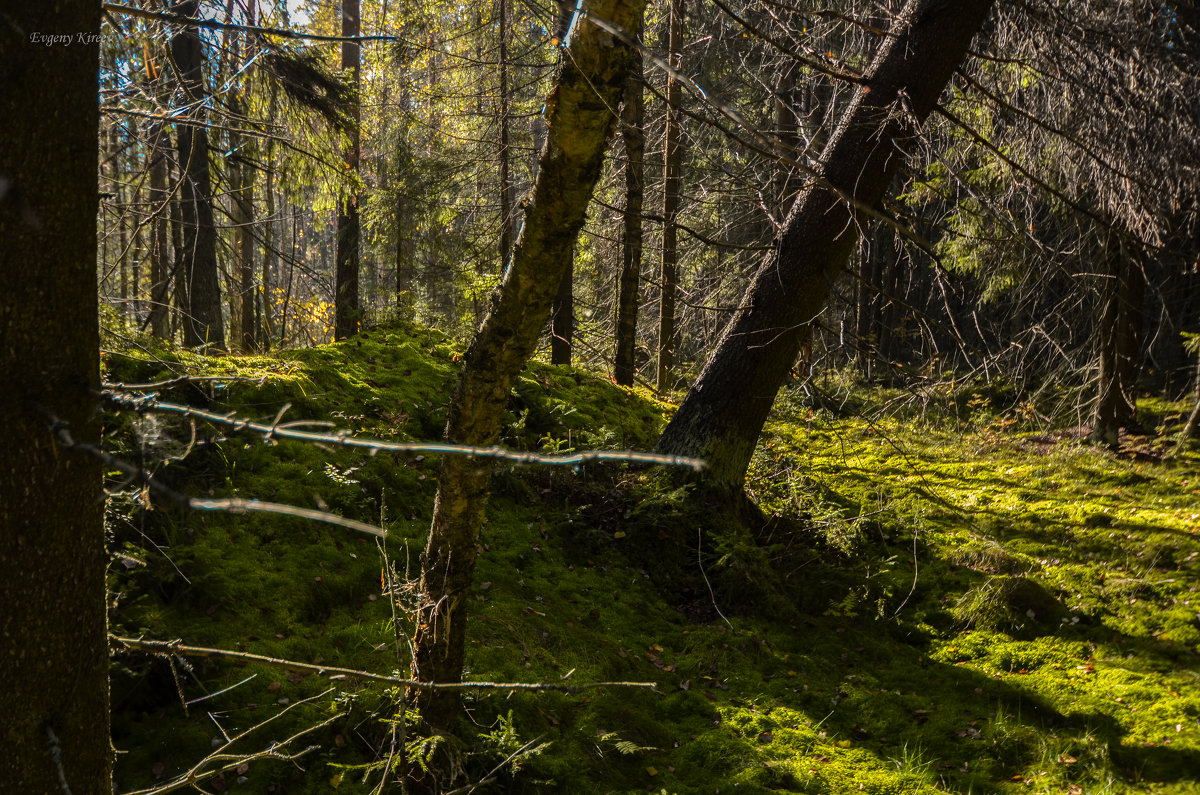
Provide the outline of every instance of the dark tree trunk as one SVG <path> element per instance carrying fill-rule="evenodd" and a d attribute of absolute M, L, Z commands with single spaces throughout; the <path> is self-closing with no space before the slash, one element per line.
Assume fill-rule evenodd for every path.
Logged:
<path fill-rule="evenodd" d="M 344 340 L 357 333 L 361 319 L 359 287 L 360 255 L 360 231 L 359 198 L 357 191 L 353 191 L 344 200 L 340 208 L 337 223 L 335 293 L 335 339 Z M 350 145 L 346 153 L 346 166 L 352 174 L 357 175 L 360 161 L 360 108 L 356 99 Z M 360 31 L 360 11 L 359 0 L 342 0 L 342 36 L 358 36 Z M 341 65 L 343 70 L 352 70 L 352 79 L 356 89 L 360 83 L 360 45 L 356 42 L 342 42 Z"/>
<path fill-rule="evenodd" d="M 713 484 L 740 489 L 759 434 L 778 391 L 796 360 L 810 322 L 823 310 L 832 284 L 841 271 L 858 240 L 860 227 L 870 219 L 856 207 L 877 207 L 922 122 L 927 117 L 993 4 L 990 0 L 909 0 L 894 22 L 819 160 L 822 182 L 813 181 L 801 192 L 771 253 L 766 256 L 736 313 L 727 325 L 716 348 L 658 443 L 661 451 L 707 459 Z"/>
<path fill-rule="evenodd" d="M 570 365 L 572 356 L 572 338 L 574 327 L 573 294 L 573 268 L 568 268 L 563 275 L 552 307 L 551 338 L 551 363 L 555 365 Z"/>
<path fill-rule="evenodd" d="M 226 158 L 229 169 L 234 230 L 239 318 L 237 335 L 241 349 L 246 352 L 258 350 L 258 327 L 255 296 L 254 267 L 254 183 L 256 170 L 249 155 L 252 150 L 251 140 L 232 130 L 229 135 L 231 155 Z M 245 94 L 250 66 L 242 64 L 250 59 L 250 54 L 240 52 L 243 44 L 248 48 L 248 41 L 243 34 L 235 34 L 237 44 L 231 59 L 235 69 L 244 70 L 241 93 L 231 93 L 230 108 L 236 121 L 246 115 Z M 252 3 L 247 10 L 247 24 L 255 25 L 255 9 Z"/>
<path fill-rule="evenodd" d="M 625 179 L 626 197 L 623 221 L 622 256 L 617 313 L 614 379 L 620 385 L 633 386 L 635 372 L 635 353 L 639 292 L 643 245 L 642 230 L 642 215 L 645 179 L 643 162 L 645 142 L 644 121 L 644 94 L 642 58 L 640 51 L 633 50 L 630 56 L 629 73 L 624 87 L 621 130 L 626 156 L 626 170 Z"/>
<path fill-rule="evenodd" d="M 601 172 L 607 139 L 615 118 L 609 110 L 619 103 L 628 63 L 628 49 L 586 19 L 582 19 L 572 39 L 548 104 L 548 138 L 541 154 L 537 180 L 510 266 L 467 354 L 452 401 L 445 436 L 447 442 L 489 446 L 497 440 L 512 384 L 532 353 L 545 326 L 559 284 L 572 262 L 572 255 L 593 190 Z M 447 456 L 442 461 L 432 527 L 422 559 L 421 598 L 416 625 L 413 676 L 424 681 L 453 682 L 461 680 L 469 594 L 493 470 L 489 460 Z M 460 695 L 449 691 L 419 691 L 420 712 L 431 727 L 452 728 L 460 712 Z M 589 11 L 619 29 L 632 30 L 641 16 L 645 0 L 594 0 Z"/>
<path fill-rule="evenodd" d="M 47 414 L 62 420 L 76 443 L 99 444 L 100 425 L 94 393 L 99 388 L 97 286 L 98 69 L 101 3 L 89 0 L 8 3 L 0 31 L 0 223 L 0 364 L 5 380 L 0 399 L 6 429 L 0 438 L 0 696 L 0 790 L 11 793 L 111 794 L 112 753 L 109 736 L 109 700 L 102 473 L 98 459 L 57 445 Z M 45 47 L 29 42 L 29 31 L 70 32 L 70 46 Z"/>
<path fill-rule="evenodd" d="M 680 129 L 679 110 L 681 99 L 681 85 L 672 72 L 667 75 L 666 115 L 664 141 L 663 224 L 660 275 L 660 306 L 656 380 L 656 391 L 665 395 L 671 388 L 676 331 L 675 324 L 675 308 L 678 274 L 676 225 L 680 202 Z M 678 71 L 681 64 L 681 33 L 683 9 L 683 0 L 671 0 L 669 20 L 668 49 L 668 61 L 671 68 Z"/>
<path fill-rule="evenodd" d="M 225 335 L 217 261 L 212 186 L 210 177 L 208 137 L 205 127 L 184 122 L 177 126 L 178 147 L 182 177 L 181 192 L 182 257 L 177 267 L 185 289 L 177 281 L 177 288 L 185 302 L 182 320 L 184 344 L 189 347 L 207 346 L 219 350 L 225 349 Z M 197 28 L 189 26 L 173 37 L 171 44 L 172 55 L 189 103 L 193 105 L 192 118 L 202 122 L 202 109 L 206 94 L 203 74 L 204 50 Z M 173 5 L 174 13 L 190 17 L 196 17 L 198 0 L 180 0 Z"/>
<path fill-rule="evenodd" d="M 1131 426 L 1135 422 L 1136 381 L 1141 342 L 1142 305 L 1145 291 L 1144 272 L 1115 232 L 1109 232 L 1105 244 L 1105 272 L 1102 278 L 1096 328 L 1098 370 L 1097 393 L 1093 430 L 1090 437 L 1093 442 L 1115 447 L 1119 444 L 1120 429 Z"/>

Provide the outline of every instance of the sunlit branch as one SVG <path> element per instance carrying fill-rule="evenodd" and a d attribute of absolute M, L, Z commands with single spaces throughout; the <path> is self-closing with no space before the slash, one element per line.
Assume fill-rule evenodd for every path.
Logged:
<path fill-rule="evenodd" d="M 698 471 L 705 466 L 701 459 L 635 451 L 606 451 L 592 450 L 563 455 L 548 455 L 539 453 L 509 450 L 498 446 L 484 447 L 431 442 L 394 442 L 351 436 L 348 431 L 325 433 L 302 431 L 275 423 L 266 424 L 215 413 L 184 405 L 159 401 L 155 395 L 135 396 L 119 394 L 110 386 L 104 397 L 121 407 L 141 412 L 159 411 L 179 414 L 232 428 L 236 431 L 250 431 L 262 434 L 266 440 L 275 437 L 338 445 L 374 451 L 388 451 L 452 455 L 498 459 L 514 463 L 568 466 L 598 461 L 637 463 L 687 467 Z M 261 510 L 265 509 L 243 506 L 247 510 Z"/>

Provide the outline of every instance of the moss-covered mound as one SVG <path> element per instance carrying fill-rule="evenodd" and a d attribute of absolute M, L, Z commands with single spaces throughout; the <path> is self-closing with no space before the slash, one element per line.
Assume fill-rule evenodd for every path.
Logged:
<path fill-rule="evenodd" d="M 747 485 L 767 519 L 748 529 L 654 471 L 628 464 L 556 468 L 500 464 L 473 589 L 467 679 L 496 682 L 653 682 L 655 688 L 607 687 L 571 693 L 471 692 L 457 737 L 421 738 L 401 716 L 402 688 L 325 669 L 337 666 L 386 676 L 407 674 L 409 611 L 435 489 L 436 455 L 295 441 L 161 411 L 115 411 L 108 416 L 107 448 L 187 497 L 257 499 L 326 511 L 387 530 L 386 543 L 350 528 L 290 516 L 189 511 L 113 473 L 110 519 L 114 635 L 167 640 L 313 665 L 317 670 L 250 660 L 120 651 L 114 666 L 114 735 L 122 793 L 165 784 L 199 766 L 205 792 L 370 792 L 435 751 L 459 766 L 446 790 L 486 781 L 476 792 L 837 793 L 1194 792 L 1200 767 L 1200 465 L 1187 455 L 1173 463 L 1127 460 L 1068 442 L 1049 444 L 991 425 L 963 426 L 938 418 L 866 422 L 784 398 L 763 440 Z M 144 384 L 159 400 L 297 430 L 351 433 L 397 443 L 438 439 L 453 386 L 460 346 L 434 330 L 392 325 L 334 345 L 270 356 L 206 358 L 178 351 L 121 348 L 106 355 L 109 380 Z M 588 373 L 533 363 L 514 391 L 504 444 L 519 449 L 650 449 L 670 407 Z"/>

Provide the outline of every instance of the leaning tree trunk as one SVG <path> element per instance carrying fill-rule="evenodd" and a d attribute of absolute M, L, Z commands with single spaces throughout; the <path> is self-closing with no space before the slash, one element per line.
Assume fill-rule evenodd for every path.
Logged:
<path fill-rule="evenodd" d="M 839 275 L 869 219 L 864 209 L 877 207 L 923 120 L 927 117 L 992 6 L 992 0 L 909 0 L 894 22 L 820 158 L 819 179 L 812 180 L 798 198 L 773 249 L 763 261 L 738 309 L 723 332 L 716 348 L 659 441 L 660 451 L 707 459 L 712 484 L 740 489 L 759 434 L 778 390 L 796 360 L 810 322 L 824 309 L 831 285 Z"/>
<path fill-rule="evenodd" d="M 0 30 L 0 226 L 0 362 L 5 381 L 0 400 L 5 426 L 0 442 L 0 698 L 0 790 L 11 793 L 63 793 L 111 795 L 106 573 L 101 462 L 80 452 L 56 446 L 49 415 L 63 422 L 76 443 L 99 444 L 100 430 L 95 394 L 99 387 L 97 285 L 98 45 L 101 11 L 99 0 L 9 3 Z M 75 38 L 67 46 L 46 47 L 29 42 L 30 31 L 65 33 Z"/>
<path fill-rule="evenodd" d="M 633 386 L 635 373 L 635 353 L 639 289 L 643 245 L 642 216 L 644 189 L 644 81 L 641 52 L 631 51 L 629 72 L 624 89 L 621 132 L 626 154 L 626 172 L 625 177 L 626 197 L 623 221 L 622 250 L 622 267 L 620 275 L 616 327 L 616 346 L 614 362 L 614 380 L 620 385 Z"/>
<path fill-rule="evenodd" d="M 645 0 L 595 0 L 578 24 L 551 95 L 547 99 L 548 139 L 541 153 L 537 179 L 508 271 L 492 300 L 492 306 L 467 353 L 450 408 L 445 437 L 448 442 L 488 446 L 497 440 L 511 387 L 536 346 L 564 273 L 571 267 L 574 247 L 602 166 L 608 137 L 614 121 L 611 111 L 619 103 L 628 62 L 628 50 L 595 23 L 597 19 L 625 31 L 634 30 Z M 442 461 L 432 527 L 422 559 L 421 595 L 414 644 L 413 676 L 423 681 L 457 682 L 462 673 L 468 600 L 493 469 L 488 459 L 447 456 Z M 456 691 L 419 691 L 420 712 L 430 727 L 452 728 L 461 707 Z"/>
<path fill-rule="evenodd" d="M 343 340 L 357 333 L 361 317 L 359 286 L 360 256 L 360 234 L 359 195 L 354 189 L 341 203 L 337 222 L 335 292 L 335 339 Z M 358 174 L 360 160 L 360 99 L 356 98 L 350 144 L 345 154 L 346 167 L 353 176 Z M 342 43 L 341 64 L 343 70 L 351 70 L 353 82 L 357 90 L 360 83 L 360 46 L 357 41 L 346 41 Z M 358 36 L 360 31 L 360 13 L 359 0 L 342 0 L 342 36 Z"/>
<path fill-rule="evenodd" d="M 192 119 L 202 122 L 206 92 L 203 75 L 204 53 L 198 29 L 189 25 L 171 40 L 171 52 L 191 109 L 189 117 L 178 124 L 177 139 L 182 177 L 180 200 L 183 242 L 181 256 L 177 264 L 177 291 L 186 302 L 182 319 L 184 345 L 191 347 L 207 346 L 220 350 L 224 349 L 225 338 L 216 250 L 216 237 L 207 130 L 199 123 L 192 127 Z M 189 18 L 197 15 L 198 0 L 181 0 L 172 7 L 175 13 Z"/>

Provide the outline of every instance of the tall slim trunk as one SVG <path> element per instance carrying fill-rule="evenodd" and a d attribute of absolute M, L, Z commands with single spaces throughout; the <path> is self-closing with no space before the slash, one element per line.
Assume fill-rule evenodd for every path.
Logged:
<path fill-rule="evenodd" d="M 185 178 L 182 164 L 178 164 L 178 181 L 175 189 L 169 191 L 170 231 L 173 255 L 172 280 L 175 286 L 173 300 L 175 311 L 170 315 L 171 323 L 171 338 L 174 339 L 177 332 L 183 334 L 184 319 L 188 314 L 190 303 L 188 284 L 188 270 L 185 264 L 182 202 L 182 189 Z M 168 170 L 168 178 L 173 179 L 172 170 Z"/>
<path fill-rule="evenodd" d="M 656 389 L 661 394 L 668 392 L 672 385 L 672 372 L 675 344 L 675 308 L 677 285 L 677 231 L 676 224 L 680 201 L 680 127 L 679 110 L 681 98 L 681 87 L 673 72 L 669 72 L 667 78 L 666 113 L 664 147 L 663 223 L 660 277 L 660 305 Z M 671 0 L 668 41 L 668 63 L 673 71 L 681 68 L 681 31 L 684 0 Z"/>
<path fill-rule="evenodd" d="M 635 357 L 639 288 L 643 248 L 642 217 L 645 178 L 643 161 L 645 141 L 644 124 L 644 81 L 641 51 L 633 50 L 630 56 L 629 72 L 624 88 L 621 123 L 621 130 L 626 156 L 626 170 L 625 177 L 626 197 L 623 223 L 622 256 L 617 313 L 614 376 L 616 383 L 626 386 L 633 386 L 636 366 Z"/>
<path fill-rule="evenodd" d="M 198 124 L 194 127 L 185 121 L 177 126 L 177 140 L 183 180 L 181 188 L 182 256 L 179 267 L 186 288 L 180 292 L 186 301 L 182 319 L 184 344 L 189 347 L 207 346 L 219 350 L 225 349 L 225 335 L 217 261 L 212 186 L 210 176 L 208 139 L 206 129 Z M 191 110 L 187 116 L 201 123 L 205 115 L 203 110 L 207 97 L 203 73 L 205 58 L 202 42 L 196 27 L 190 25 L 174 36 L 171 42 L 172 55 Z M 189 17 L 197 16 L 198 0 L 177 0 L 172 9 L 174 13 Z"/>
<path fill-rule="evenodd" d="M 1116 233 L 1111 231 L 1106 235 L 1104 260 L 1105 271 L 1102 277 L 1096 325 L 1097 358 L 1098 362 L 1097 394 L 1093 429 L 1090 437 L 1092 441 L 1115 447 L 1119 442 L 1119 429 L 1132 425 L 1135 419 L 1135 399 L 1137 367 L 1140 350 L 1142 311 L 1145 286 L 1144 274 Z"/>
<path fill-rule="evenodd" d="M 352 191 L 340 205 L 337 225 L 335 294 L 335 339 L 345 339 L 357 333 L 361 319 L 359 288 L 360 228 L 358 191 Z M 354 122 L 351 133 L 351 141 L 345 155 L 346 168 L 354 175 L 358 175 L 360 156 L 360 100 L 355 99 Z M 357 91 L 360 84 L 360 44 L 356 42 L 342 42 L 341 65 L 343 70 L 352 70 L 352 79 Z M 359 0 L 342 0 L 342 36 L 358 36 L 360 32 L 360 13 Z"/>
<path fill-rule="evenodd" d="M 563 275 L 551 310 L 551 363 L 555 365 L 567 365 L 571 364 L 572 348 L 572 338 L 574 327 L 573 294 L 573 268 L 568 268 Z"/>
<path fill-rule="evenodd" d="M 563 274 L 571 267 L 572 253 L 595 185 L 601 173 L 608 135 L 614 120 L 611 110 L 620 102 L 629 51 L 587 19 L 581 20 L 559 71 L 551 105 L 546 146 L 542 149 L 537 183 L 508 269 L 481 327 L 467 352 L 451 404 L 445 435 L 447 442 L 489 446 L 498 438 L 511 387 L 538 342 Z M 490 486 L 493 465 L 486 459 L 445 456 L 442 461 L 432 526 L 424 553 L 414 647 L 413 676 L 423 681 L 454 682 L 461 680 L 469 594 Z M 432 728 L 452 728 L 461 710 L 458 692 L 422 690 L 417 695 L 421 714 Z M 591 13 L 620 29 L 631 30 L 643 11 L 644 0 L 593 0 Z"/>
<path fill-rule="evenodd" d="M 0 674 L 0 790 L 11 793 L 63 793 L 111 795 L 112 751 L 109 736 L 109 705 L 106 570 L 101 463 L 94 457 L 58 445 L 48 414 L 65 423 L 75 443 L 99 445 L 101 425 L 94 394 L 99 389 L 97 283 L 98 72 L 101 5 L 97 0 L 6 3 L 0 34 L 0 140 L 4 142 L 0 172 L 0 368 L 5 380 L 0 399 L 5 428 L 0 440 Z M 79 39 L 58 47 L 30 46 L 30 31 L 69 31 Z"/>
<path fill-rule="evenodd" d="M 255 169 L 249 156 L 253 141 L 232 130 L 229 134 L 231 155 L 226 159 L 230 173 L 231 209 L 234 231 L 239 312 L 239 344 L 243 351 L 250 352 L 258 349 L 258 329 L 254 275 L 254 195 Z M 241 53 L 241 46 L 246 40 L 243 35 L 234 34 L 237 43 L 232 54 L 233 69 L 242 70 L 241 90 L 230 95 L 230 107 L 236 126 L 240 126 L 246 114 L 245 94 L 250 66 L 242 66 L 251 57 L 249 52 Z M 247 24 L 255 25 L 255 7 L 251 3 L 247 9 Z"/>
<path fill-rule="evenodd" d="M 168 154 L 170 142 L 162 125 L 157 124 L 152 128 L 149 173 L 151 218 L 150 273 L 150 305 L 148 323 L 153 337 L 166 340 L 169 336 L 168 309 L 170 274 L 171 270 L 170 263 L 167 225 L 169 216 L 170 196 L 167 190 Z"/>
<path fill-rule="evenodd" d="M 823 310 L 831 287 L 858 241 L 860 227 L 870 220 L 857 207 L 877 207 L 921 124 L 931 110 L 991 8 L 993 0 L 909 0 L 894 21 L 820 158 L 820 181 L 811 181 L 798 197 L 771 252 L 767 254 L 711 356 L 659 441 L 660 451 L 707 459 L 710 482 L 722 487 L 740 489 L 758 437 L 779 388 L 788 375 L 807 336 L 808 324 Z"/>
<path fill-rule="evenodd" d="M 508 82 L 508 0 L 498 0 L 498 31 L 499 43 L 498 66 L 498 101 L 499 147 L 498 152 L 500 215 L 500 252 L 501 273 L 507 269 L 514 233 L 513 201 L 510 171 L 510 102 Z"/>

